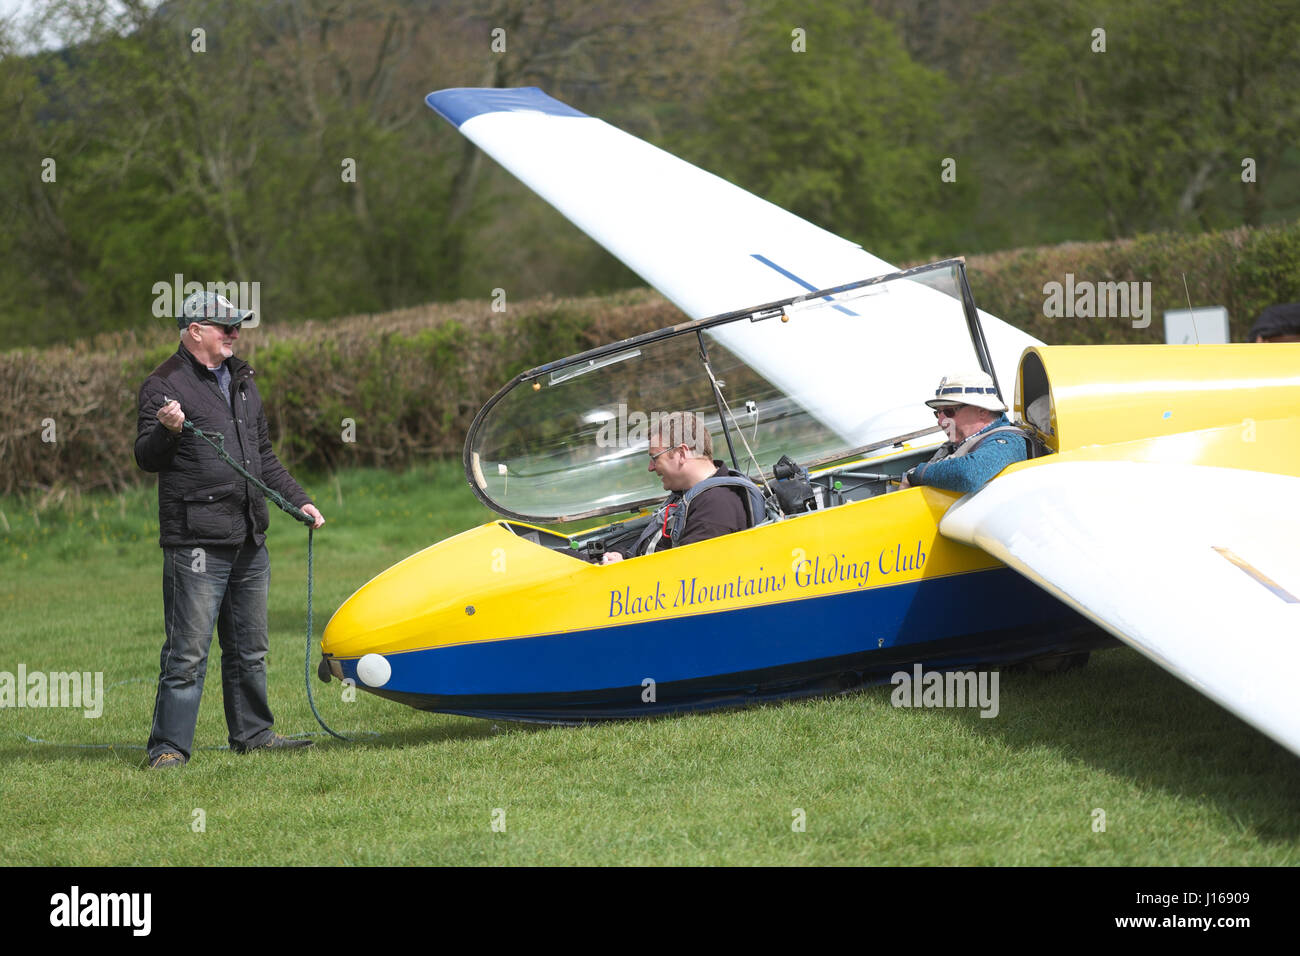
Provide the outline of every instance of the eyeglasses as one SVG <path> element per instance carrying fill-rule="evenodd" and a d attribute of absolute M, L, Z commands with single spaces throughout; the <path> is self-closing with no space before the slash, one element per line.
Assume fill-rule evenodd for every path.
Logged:
<path fill-rule="evenodd" d="M 225 329 L 234 330 L 239 330 L 243 322 L 228 323 L 206 320 L 199 320 L 199 325 L 209 326 L 213 326 Z"/>
<path fill-rule="evenodd" d="M 959 409 L 966 406 L 959 404 L 936 407 L 933 409 L 935 417 L 938 418 L 941 416 L 949 418 L 953 418 Z"/>
<path fill-rule="evenodd" d="M 649 453 L 649 458 L 652 463 L 656 461 L 662 455 L 674 450 L 678 447 L 682 447 L 680 445 L 676 445 L 664 449 L 657 453 Z"/>

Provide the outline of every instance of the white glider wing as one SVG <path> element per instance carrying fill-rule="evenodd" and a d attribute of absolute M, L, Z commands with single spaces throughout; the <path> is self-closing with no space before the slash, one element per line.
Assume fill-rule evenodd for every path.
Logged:
<path fill-rule="evenodd" d="M 895 267 L 851 243 L 627 133 L 565 105 L 536 88 L 515 89 L 451 89 L 428 94 L 427 103 L 479 147 L 693 318 L 701 318 L 896 271 Z"/>
<path fill-rule="evenodd" d="M 520 180 L 693 318 L 704 318 L 896 271 L 895 267 L 847 241 L 623 131 L 561 103 L 536 88 L 513 89 L 449 89 L 428 94 L 427 104 Z M 730 337 L 724 329 L 714 336 L 787 393 L 803 395 L 809 409 L 854 447 L 934 426 L 933 418 L 921 404 L 944 374 L 978 366 L 958 309 L 917 307 L 929 289 L 899 298 L 893 310 L 876 308 L 873 321 L 863 321 L 850 302 L 837 306 L 805 341 L 792 348 L 789 335 Z M 989 351 L 1004 391 L 1010 388 L 1022 350 L 1041 342 L 992 316 L 981 314 Z M 861 390 L 845 396 L 842 382 L 860 380 Z"/>
<path fill-rule="evenodd" d="M 944 535 L 985 550 L 1294 752 L 1300 755 L 1300 707 L 1295 686 L 1300 667 L 1300 519 L 1293 505 L 1300 497 L 1300 477 L 1197 465 L 1125 461 L 1059 461 L 1011 471 L 951 507 L 939 525 Z"/>

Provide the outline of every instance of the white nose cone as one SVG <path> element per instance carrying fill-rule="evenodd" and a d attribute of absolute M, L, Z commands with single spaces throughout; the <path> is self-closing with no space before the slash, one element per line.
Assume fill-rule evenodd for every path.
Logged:
<path fill-rule="evenodd" d="M 367 685 L 373 687 L 383 687 L 391 677 L 391 666 L 384 656 L 374 653 L 369 653 L 360 658 L 357 665 L 357 673 L 360 679 Z"/>

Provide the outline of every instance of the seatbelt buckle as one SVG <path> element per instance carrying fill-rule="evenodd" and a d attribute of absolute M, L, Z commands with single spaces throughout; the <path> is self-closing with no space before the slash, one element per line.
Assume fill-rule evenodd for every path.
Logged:
<path fill-rule="evenodd" d="M 673 502 L 666 505 L 664 509 L 664 515 L 662 529 L 662 533 L 664 537 L 672 538 L 668 527 L 672 509 L 678 507 L 681 502 Z"/>

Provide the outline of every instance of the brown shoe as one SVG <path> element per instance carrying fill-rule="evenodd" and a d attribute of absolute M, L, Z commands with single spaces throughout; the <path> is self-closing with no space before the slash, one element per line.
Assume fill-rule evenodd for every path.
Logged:
<path fill-rule="evenodd" d="M 149 769 L 155 770 L 160 769 L 183 766 L 186 762 L 182 755 L 178 753 L 169 751 L 160 754 L 150 762 Z"/>

